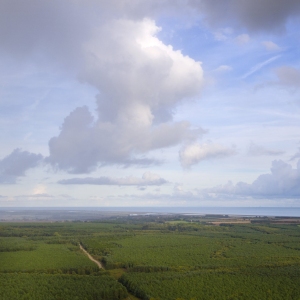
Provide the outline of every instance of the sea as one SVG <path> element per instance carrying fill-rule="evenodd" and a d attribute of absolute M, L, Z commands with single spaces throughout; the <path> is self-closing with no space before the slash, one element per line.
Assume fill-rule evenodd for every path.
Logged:
<path fill-rule="evenodd" d="M 76 213 L 83 212 L 107 212 L 135 214 L 178 214 L 201 215 L 209 214 L 230 215 L 255 216 L 269 216 L 300 217 L 300 207 L 17 207 L 0 207 L 0 211 L 7 212 L 34 211 L 59 211 L 71 213 L 72 212 Z"/>
<path fill-rule="evenodd" d="M 296 217 L 300 217 L 300 207 L 101 207 L 97 207 L 92 210 L 123 212 L 133 212 L 151 214 L 164 214 L 168 213 L 173 214 L 188 214 L 201 215 L 210 214 L 233 215 L 258 216 L 279 216 Z M 90 208 L 81 208 L 84 209 L 90 210 Z"/>

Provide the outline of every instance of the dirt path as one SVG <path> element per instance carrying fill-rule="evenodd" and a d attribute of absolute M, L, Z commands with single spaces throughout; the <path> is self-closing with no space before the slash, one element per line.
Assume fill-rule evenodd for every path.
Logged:
<path fill-rule="evenodd" d="M 79 244 L 81 250 L 87 255 L 90 260 L 97 264 L 97 265 L 100 269 L 104 269 L 101 263 L 95 259 L 83 248 L 81 244 Z"/>
<path fill-rule="evenodd" d="M 100 269 L 104 269 L 104 268 L 100 262 L 95 259 L 84 249 L 80 243 L 79 242 L 80 249 L 87 255 L 90 260 L 97 264 L 97 265 Z M 132 298 L 130 297 L 134 297 L 133 295 L 129 294 L 131 296 L 128 296 L 128 298 L 125 299 L 131 300 Z M 140 299 L 135 297 L 134 299 L 138 299 L 138 300 Z M 125 288 L 127 289 L 126 286 Z"/>

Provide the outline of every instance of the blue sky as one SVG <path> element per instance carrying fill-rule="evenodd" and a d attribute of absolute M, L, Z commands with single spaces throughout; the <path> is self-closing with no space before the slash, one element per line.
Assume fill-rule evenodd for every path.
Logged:
<path fill-rule="evenodd" d="M 265 0 L 261 1 L 215 0 L 159 1 L 155 0 L 89 1 L 73 0 L 44 2 L 12 0 L 0 2 L 0 205 L 4 207 L 47 206 L 300 206 L 300 71 L 299 48 L 300 4 L 298 0 Z"/>

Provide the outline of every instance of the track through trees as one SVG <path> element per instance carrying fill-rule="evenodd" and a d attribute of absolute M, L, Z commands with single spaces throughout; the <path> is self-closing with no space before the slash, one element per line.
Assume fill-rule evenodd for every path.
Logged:
<path fill-rule="evenodd" d="M 97 265 L 100 269 L 104 269 L 101 263 L 95 259 L 83 248 L 81 244 L 79 244 L 81 250 L 87 255 L 90 260 L 97 264 Z"/>

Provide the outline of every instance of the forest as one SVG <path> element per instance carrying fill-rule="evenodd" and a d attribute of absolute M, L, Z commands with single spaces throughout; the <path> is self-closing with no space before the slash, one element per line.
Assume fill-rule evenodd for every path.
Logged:
<path fill-rule="evenodd" d="M 0 299 L 108 299 L 182 300 L 219 299 L 300 299 L 300 229 L 298 221 L 280 222 L 267 219 L 242 219 L 231 222 L 226 217 L 210 216 L 203 217 L 171 215 L 169 216 L 155 216 L 115 217 L 103 220 L 79 222 L 36 222 L 0 223 Z M 105 267 L 101 269 L 89 259 L 81 249 L 80 245 Z"/>

